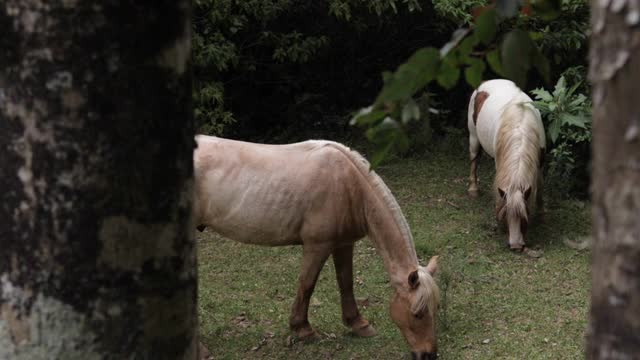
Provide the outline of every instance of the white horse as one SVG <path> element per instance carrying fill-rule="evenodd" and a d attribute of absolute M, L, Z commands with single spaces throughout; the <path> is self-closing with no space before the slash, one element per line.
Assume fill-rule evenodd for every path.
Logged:
<path fill-rule="evenodd" d="M 524 93 L 510 80 L 491 80 L 485 82 L 472 94 L 468 109 L 469 148 L 471 162 L 469 194 L 472 198 L 478 196 L 477 174 L 477 161 L 480 154 L 480 145 L 496 162 L 496 176 L 494 184 L 496 217 L 499 222 L 507 221 L 509 235 L 508 244 L 513 249 L 522 249 L 525 245 L 525 236 L 531 212 L 535 209 L 536 203 L 542 208 L 542 171 L 545 149 L 545 132 L 539 111 L 533 106 L 531 98 Z"/>
<path fill-rule="evenodd" d="M 309 302 L 320 271 L 329 256 L 333 255 L 341 298 L 343 320 L 357 335 L 370 336 L 375 334 L 373 327 L 359 313 L 353 292 L 352 256 L 355 241 L 368 235 L 381 256 L 395 292 L 390 304 L 391 316 L 409 344 L 415 358 L 436 358 L 435 318 L 439 297 L 438 288 L 432 276 L 437 269 L 437 258 L 433 257 L 426 268 L 419 265 L 409 227 L 396 201 L 389 190 L 361 155 L 338 143 L 326 141 L 310 141 L 286 145 L 269 145 L 249 143 L 199 135 L 196 139 L 198 146 L 194 154 L 195 178 L 194 217 L 199 230 L 206 226 L 226 237 L 243 243 L 272 246 L 303 245 L 303 256 L 298 288 L 289 322 L 291 329 L 300 337 L 314 336 L 315 332 L 309 324 L 307 315 Z"/>

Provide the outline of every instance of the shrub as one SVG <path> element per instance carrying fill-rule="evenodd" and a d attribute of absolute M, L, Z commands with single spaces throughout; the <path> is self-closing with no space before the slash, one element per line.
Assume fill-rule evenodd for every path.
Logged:
<path fill-rule="evenodd" d="M 583 84 L 580 80 L 568 88 L 564 74 L 559 79 L 552 93 L 540 88 L 532 91 L 535 96 L 535 105 L 541 112 L 547 133 L 546 187 L 555 195 L 574 195 L 583 196 L 587 194 L 589 179 L 588 167 L 590 156 L 589 150 L 591 139 L 591 103 L 588 97 L 575 91 Z"/>

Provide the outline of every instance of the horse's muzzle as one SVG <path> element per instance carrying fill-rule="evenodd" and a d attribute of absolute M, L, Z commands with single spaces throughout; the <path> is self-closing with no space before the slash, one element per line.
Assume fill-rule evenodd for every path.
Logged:
<path fill-rule="evenodd" d="M 438 357 L 437 352 L 412 352 L 411 355 L 412 360 L 437 360 Z"/>

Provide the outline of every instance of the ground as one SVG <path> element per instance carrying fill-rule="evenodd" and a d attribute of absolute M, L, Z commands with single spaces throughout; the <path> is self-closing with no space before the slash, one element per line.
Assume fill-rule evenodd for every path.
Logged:
<path fill-rule="evenodd" d="M 395 195 L 411 227 L 418 255 L 424 266 L 431 255 L 440 255 L 440 271 L 437 278 L 443 296 L 438 318 L 439 359 L 582 359 L 589 297 L 589 251 L 566 245 L 584 240 L 591 230 L 589 204 L 582 201 L 547 198 L 547 212 L 543 220 L 530 224 L 528 243 L 535 251 L 527 254 L 510 252 L 505 246 L 506 234 L 494 229 L 493 200 L 489 187 L 493 178 L 493 163 L 485 155 L 480 164 L 480 198 L 471 201 L 466 195 L 468 171 L 467 150 L 463 147 L 442 145 L 417 159 L 392 160 L 377 170 Z M 200 333 L 215 359 L 393 359 L 408 358 L 408 349 L 400 333 L 388 315 L 388 301 L 392 293 L 381 260 L 367 238 L 357 244 L 354 262 L 356 277 L 355 291 L 363 314 L 379 330 L 375 338 L 355 338 L 341 322 L 339 296 L 332 262 L 327 262 L 320 276 L 310 307 L 310 322 L 321 335 L 321 340 L 311 343 L 301 343 L 292 338 L 288 328 L 288 316 L 295 292 L 301 252 L 301 247 L 270 248 L 239 244 L 222 238 L 210 232 L 199 233 L 199 299 Z"/>

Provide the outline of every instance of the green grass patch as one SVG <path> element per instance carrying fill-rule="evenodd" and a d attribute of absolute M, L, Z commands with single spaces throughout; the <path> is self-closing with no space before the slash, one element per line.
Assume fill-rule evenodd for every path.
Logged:
<path fill-rule="evenodd" d="M 563 244 L 565 239 L 574 240 L 590 235 L 589 203 L 546 198 L 547 210 L 544 221 L 530 224 L 528 244 L 543 253 L 539 259 L 510 251 L 505 247 L 506 234 L 494 229 L 493 198 L 489 190 L 493 177 L 493 161 L 484 156 L 480 165 L 480 198 L 471 201 L 466 195 L 468 168 L 466 151 L 439 151 L 419 159 L 398 160 L 383 166 L 377 170 L 395 195 L 411 227 L 417 251 L 424 265 L 431 255 L 441 255 L 438 279 L 443 298 L 438 318 L 439 353 L 441 359 L 582 359 L 589 295 L 589 252 L 575 250 Z M 341 322 L 339 295 L 332 262 L 328 261 L 320 276 L 309 311 L 310 322 L 321 335 L 321 340 L 307 344 L 290 342 L 288 324 L 289 311 L 296 289 L 302 247 L 273 248 L 245 245 L 224 239 L 210 232 L 199 233 L 199 299 L 200 333 L 215 359 L 293 359 L 397 359 L 407 357 L 408 349 L 400 333 L 388 315 L 388 301 L 392 292 L 381 260 L 367 239 L 358 242 L 354 256 L 355 294 L 367 305 L 360 310 L 378 331 L 377 337 L 364 339 L 353 337 Z"/>

